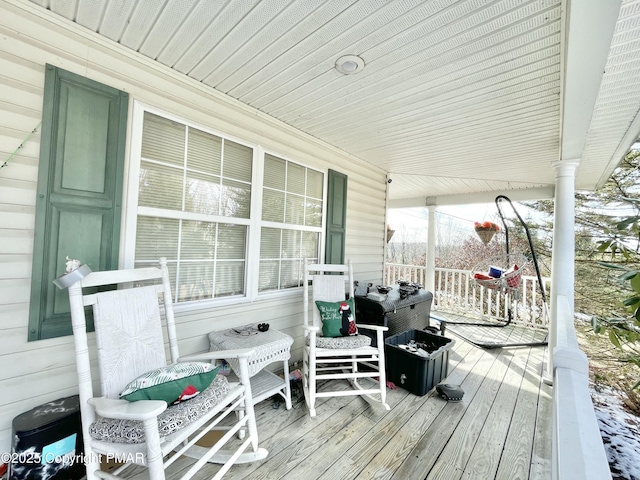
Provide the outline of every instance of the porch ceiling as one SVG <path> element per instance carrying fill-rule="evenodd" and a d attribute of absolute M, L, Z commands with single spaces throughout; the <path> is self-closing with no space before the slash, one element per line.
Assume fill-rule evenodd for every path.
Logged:
<path fill-rule="evenodd" d="M 555 178 L 552 161 L 582 157 L 576 186 L 590 190 L 603 182 L 639 134 L 640 84 L 640 0 L 608 0 L 597 7 L 584 7 L 568 0 L 572 17 L 568 19 L 562 0 L 304 0 L 244 0 L 240 1 L 178 0 L 131 2 L 103 0 L 30 0 L 51 11 L 387 171 L 393 180 L 389 190 L 390 199 L 416 203 L 462 195 L 526 190 L 532 198 L 552 190 Z M 336 59 L 345 54 L 359 55 L 366 64 L 361 72 L 346 76 L 335 70 Z"/>

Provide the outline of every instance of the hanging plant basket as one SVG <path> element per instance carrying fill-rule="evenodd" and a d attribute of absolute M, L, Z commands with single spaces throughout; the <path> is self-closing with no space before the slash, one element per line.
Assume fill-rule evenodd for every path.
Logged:
<path fill-rule="evenodd" d="M 516 290 L 520 285 L 522 272 L 524 268 L 528 263 L 527 257 L 519 252 L 512 254 L 506 254 L 484 260 L 473 267 L 472 272 L 474 280 L 477 284 L 486 288 L 503 291 Z"/>
<path fill-rule="evenodd" d="M 495 223 L 486 221 L 482 223 L 479 222 L 475 222 L 475 230 L 482 242 L 486 245 L 491 241 L 496 232 L 500 231 L 500 227 Z"/>
<path fill-rule="evenodd" d="M 387 243 L 389 243 L 389 242 L 393 236 L 395 232 L 395 230 L 387 229 L 386 238 Z"/>
<path fill-rule="evenodd" d="M 476 232 L 483 243 L 486 245 L 491 241 L 496 232 L 496 230 L 486 229 L 476 229 Z"/>

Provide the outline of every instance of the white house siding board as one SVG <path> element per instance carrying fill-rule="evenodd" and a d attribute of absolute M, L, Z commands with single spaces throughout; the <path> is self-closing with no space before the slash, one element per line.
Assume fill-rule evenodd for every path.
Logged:
<path fill-rule="evenodd" d="M 41 111 L 32 109 L 6 101 L 0 100 L 0 111 L 11 113 L 13 121 L 11 125 L 6 125 L 6 118 L 0 119 L 0 127 L 5 128 L 9 128 L 20 131 L 32 131 L 37 125 L 41 116 Z"/>
<path fill-rule="evenodd" d="M 28 317 L 28 306 L 24 304 L 8 304 L 4 305 L 0 305 L 0 318 L 2 318 L 2 327 L 0 330 L 0 335 L 6 330 L 18 328 L 22 328 L 26 325 Z"/>
<path fill-rule="evenodd" d="M 299 359 L 301 355 L 302 341 L 302 314 L 300 309 L 302 302 L 302 291 L 281 297 L 254 302 L 215 308 L 215 309 L 186 312 L 177 315 L 177 328 L 180 339 L 179 346 L 181 350 L 193 352 L 207 351 L 209 343 L 205 333 L 238 325 L 238 319 L 243 319 L 243 323 L 269 323 L 271 328 L 277 329 L 286 333 L 294 338 L 294 344 L 292 348 L 292 358 Z"/>
<path fill-rule="evenodd" d="M 0 0 L 0 153 L 5 159 L 41 120 L 45 67 L 48 63 L 128 92 L 131 98 L 254 144 L 259 144 L 268 151 L 321 170 L 332 168 L 349 176 L 346 249 L 348 256 L 366 259 L 366 265 L 356 264 L 356 271 L 382 271 L 385 192 L 385 173 L 289 127 L 189 80 L 185 82 L 177 75 L 164 67 L 156 67 L 146 58 L 128 52 L 60 19 L 53 19 L 33 5 L 14 0 Z M 0 451 L 10 451 L 11 420 L 19 414 L 42 403 L 77 393 L 75 360 L 71 336 L 27 343 L 28 317 L 39 145 L 40 137 L 36 134 L 0 173 L 0 298 L 0 363 L 5 367 L 0 375 Z M 207 310 L 181 311 L 176 315 L 182 354 L 208 349 L 208 331 L 246 323 L 264 321 L 294 337 L 292 357 L 298 360 L 302 354 L 300 295 L 284 295 Z M 378 224 L 371 229 L 370 221 Z"/>

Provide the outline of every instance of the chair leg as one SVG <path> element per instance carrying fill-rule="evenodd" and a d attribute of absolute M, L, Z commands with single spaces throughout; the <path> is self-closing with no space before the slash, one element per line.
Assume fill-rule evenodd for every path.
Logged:
<path fill-rule="evenodd" d="M 158 430 L 157 418 L 155 417 L 143 421 L 143 425 L 145 433 L 147 452 L 147 464 L 150 480 L 165 480 L 164 462 L 160 445 L 160 440 Z"/>
<path fill-rule="evenodd" d="M 251 446 L 253 451 L 256 452 L 258 449 L 258 435 L 256 423 L 255 413 L 253 403 L 253 398 L 249 393 L 245 393 L 245 414 L 249 416 L 247 423 L 249 433 L 251 440 Z"/>
<path fill-rule="evenodd" d="M 311 418 L 316 416 L 315 404 L 316 398 L 316 360 L 314 356 L 313 348 L 309 348 L 305 353 L 305 357 L 303 360 L 303 388 L 306 402 Z"/>
<path fill-rule="evenodd" d="M 385 345 L 383 331 L 377 331 L 378 360 L 379 380 L 380 391 L 381 401 L 386 410 L 390 410 L 390 406 L 386 402 L 386 366 L 384 345 Z"/>
<path fill-rule="evenodd" d="M 288 362 L 289 361 L 285 360 L 283 370 L 284 368 L 285 388 L 285 403 L 287 411 L 292 409 L 291 390 L 290 375 Z"/>

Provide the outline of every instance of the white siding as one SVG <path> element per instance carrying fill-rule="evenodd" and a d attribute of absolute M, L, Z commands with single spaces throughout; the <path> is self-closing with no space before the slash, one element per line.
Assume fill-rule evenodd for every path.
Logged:
<path fill-rule="evenodd" d="M 333 168 L 349 176 L 347 225 L 347 257 L 354 260 L 357 280 L 381 283 L 384 257 L 386 176 L 384 172 L 273 119 L 152 62 L 51 15 L 31 4 L 0 0 L 0 165 L 41 121 L 45 65 L 49 63 L 125 91 L 134 99 L 211 127 L 319 169 Z M 27 343 L 28 316 L 37 176 L 39 160 L 39 135 L 34 135 L 0 172 L 0 339 L 0 452 L 10 451 L 11 420 L 17 415 L 44 402 L 77 393 L 74 358 L 71 336 Z M 299 359 L 301 346 L 300 327 L 301 304 L 299 295 L 282 295 L 269 300 L 178 314 L 178 329 L 181 351 L 185 354 L 208 349 L 206 333 L 212 330 L 261 320 L 295 337 L 293 356 Z"/>

